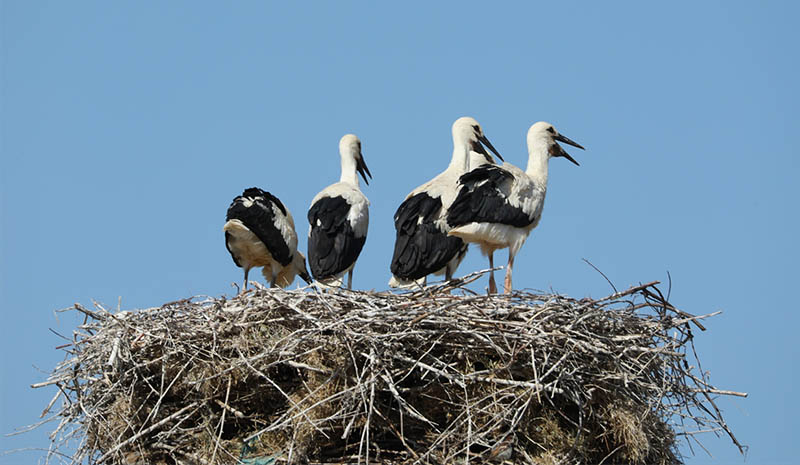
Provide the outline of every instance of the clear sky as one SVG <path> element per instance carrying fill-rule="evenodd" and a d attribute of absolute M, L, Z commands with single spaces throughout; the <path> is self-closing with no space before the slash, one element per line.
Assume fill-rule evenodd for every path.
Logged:
<path fill-rule="evenodd" d="M 606 295 L 612 291 L 603 278 L 580 259 L 589 259 L 620 288 L 672 275 L 672 303 L 694 314 L 723 310 L 697 338 L 699 354 L 717 387 L 750 392 L 749 399 L 720 399 L 719 404 L 740 440 L 751 447 L 746 464 L 797 462 L 798 407 L 796 401 L 798 238 L 799 35 L 797 2 L 394 2 L 113 2 L 3 1 L 0 183 L 0 305 L 2 309 L 0 433 L 35 422 L 55 389 L 30 390 L 60 360 L 59 339 L 48 328 L 70 335 L 77 321 L 53 310 L 96 300 L 112 307 L 145 308 L 192 295 L 230 295 L 243 276 L 226 251 L 221 230 L 228 202 L 245 188 L 256 185 L 278 195 L 295 215 L 302 238 L 308 231 L 304 218 L 312 196 L 339 177 L 338 139 L 347 132 L 358 134 L 375 181 L 363 190 L 372 202 L 369 235 L 354 277 L 355 288 L 385 290 L 394 234 L 391 215 L 407 193 L 446 167 L 452 150 L 450 126 L 459 116 L 474 116 L 507 162 L 526 165 L 525 132 L 534 121 L 547 120 L 588 150 L 569 150 L 582 166 L 554 158 L 543 219 L 516 259 L 515 286 L 556 291 L 576 297 Z M 746 463 L 729 440 L 708 434 L 701 439 L 714 458 L 698 449 L 690 464 Z M 0 450 L 47 447 L 47 430 L 0 440 Z M 472 250 L 458 274 L 485 268 L 485 259 Z M 0 464 L 33 463 L 41 451 L 0 457 Z"/>

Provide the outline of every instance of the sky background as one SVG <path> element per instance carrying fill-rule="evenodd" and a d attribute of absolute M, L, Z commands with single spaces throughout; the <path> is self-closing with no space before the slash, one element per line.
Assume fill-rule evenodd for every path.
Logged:
<path fill-rule="evenodd" d="M 520 2 L 516 3 L 458 2 L 383 3 L 329 2 L 95 2 L 1 1 L 2 75 L 0 110 L 0 284 L 1 332 L 0 434 L 34 422 L 56 389 L 31 390 L 63 357 L 54 347 L 63 342 L 49 330 L 71 335 L 76 319 L 53 311 L 94 300 L 123 309 L 145 308 L 193 295 L 231 295 L 243 276 L 225 249 L 222 228 L 228 203 L 245 188 L 257 185 L 277 195 L 294 214 L 302 238 L 307 234 L 305 215 L 313 195 L 339 178 L 338 138 L 349 131 L 359 135 L 374 181 L 362 189 L 371 201 L 369 236 L 353 277 L 355 288 L 386 290 L 394 233 L 391 215 L 407 193 L 447 167 L 452 150 L 450 126 L 459 116 L 474 116 L 507 162 L 526 166 L 525 134 L 530 124 L 544 119 L 588 150 L 567 149 L 582 165 L 553 159 L 544 218 L 516 258 L 514 287 L 556 291 L 576 297 L 609 295 L 611 287 L 583 258 L 600 268 L 619 288 L 672 276 L 672 303 L 696 315 L 722 310 L 695 339 L 704 366 L 718 388 L 749 392 L 748 399 L 722 398 L 718 403 L 739 440 L 751 447 L 745 460 L 727 438 L 701 437 L 713 458 L 697 447 L 688 464 L 787 463 L 797 461 L 797 359 L 798 173 L 800 4 L 796 2 Z M 0 440 L 0 451 L 48 446 L 46 429 Z M 33 451 L 0 456 L 0 464 L 35 463 L 44 453 Z M 472 250 L 457 275 L 485 268 L 485 259 Z"/>

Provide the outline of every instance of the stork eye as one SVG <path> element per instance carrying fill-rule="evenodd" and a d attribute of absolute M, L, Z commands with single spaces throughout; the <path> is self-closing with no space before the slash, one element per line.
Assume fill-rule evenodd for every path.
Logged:
<path fill-rule="evenodd" d="M 555 132 L 553 127 L 551 126 L 547 128 L 548 129 L 546 130 L 552 134 L 556 133 Z"/>

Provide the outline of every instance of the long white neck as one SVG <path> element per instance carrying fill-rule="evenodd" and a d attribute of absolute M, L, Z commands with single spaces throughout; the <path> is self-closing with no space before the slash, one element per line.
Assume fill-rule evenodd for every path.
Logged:
<path fill-rule="evenodd" d="M 341 155 L 341 168 L 342 166 L 340 182 L 352 184 L 359 188 L 359 182 L 356 170 L 357 166 L 355 157 L 352 153 L 343 152 Z"/>
<path fill-rule="evenodd" d="M 463 173 L 468 171 L 470 167 L 469 164 L 469 145 L 462 140 L 454 138 L 453 143 L 454 143 L 454 147 L 451 161 L 447 169 L 449 171 L 454 171 L 458 173 Z"/>
<path fill-rule="evenodd" d="M 541 186 L 546 187 L 547 183 L 549 158 L 548 148 L 546 144 L 535 143 L 528 146 L 529 156 L 526 174 Z"/>

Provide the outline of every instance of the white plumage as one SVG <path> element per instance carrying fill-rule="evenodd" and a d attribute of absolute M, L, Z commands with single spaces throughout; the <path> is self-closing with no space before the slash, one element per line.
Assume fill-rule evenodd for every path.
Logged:
<path fill-rule="evenodd" d="M 367 184 L 371 174 L 364 160 L 361 148 L 361 141 L 354 134 L 347 134 L 341 138 L 339 145 L 341 161 L 341 174 L 340 181 L 327 187 L 317 194 L 312 201 L 308 214 L 309 227 L 308 240 L 308 258 L 312 274 L 315 279 L 327 285 L 341 286 L 344 274 L 348 274 L 348 288 L 352 288 L 352 276 L 353 268 L 365 242 L 369 223 L 369 202 L 360 189 L 357 173 L 359 173 Z"/>
<path fill-rule="evenodd" d="M 458 178 L 470 169 L 470 163 L 481 164 L 494 163 L 494 159 L 486 152 L 487 147 L 502 159 L 484 134 L 482 129 L 475 119 L 468 117 L 461 117 L 452 124 L 453 150 L 450 164 L 447 169 L 426 183 L 413 190 L 399 207 L 394 216 L 396 232 L 396 239 L 391 266 L 392 278 L 389 283 L 392 287 L 407 285 L 417 281 L 423 283 L 428 274 L 444 274 L 447 280 L 452 279 L 453 274 L 466 253 L 466 244 L 458 238 L 448 237 L 447 233 L 450 228 L 446 221 L 448 208 L 455 198 Z"/>
<path fill-rule="evenodd" d="M 263 267 L 262 273 L 272 287 L 288 287 L 294 280 L 295 276 L 299 274 L 305 281 L 310 283 L 303 254 L 297 251 L 297 237 L 292 216 L 278 198 L 269 193 L 258 188 L 250 188 L 234 199 L 228 209 L 224 227 L 226 246 L 236 265 L 244 269 L 244 289 L 247 288 L 249 270 L 254 267 Z"/>
<path fill-rule="evenodd" d="M 562 156 L 579 165 L 556 141 L 560 141 L 584 149 L 579 144 L 559 134 L 550 123 L 538 122 L 531 126 L 527 134 L 527 141 L 529 156 L 526 171 L 506 162 L 502 167 L 485 165 L 459 177 L 459 192 L 448 212 L 447 221 L 450 227 L 449 235 L 461 238 L 465 241 L 479 244 L 483 253 L 489 257 L 489 265 L 493 268 L 493 254 L 496 249 L 509 248 L 509 257 L 504 286 L 504 291 L 510 294 L 512 287 L 512 273 L 514 258 L 532 230 L 539 224 L 546 194 L 549 158 Z M 493 272 L 491 272 L 489 289 L 492 294 L 497 292 Z"/>

